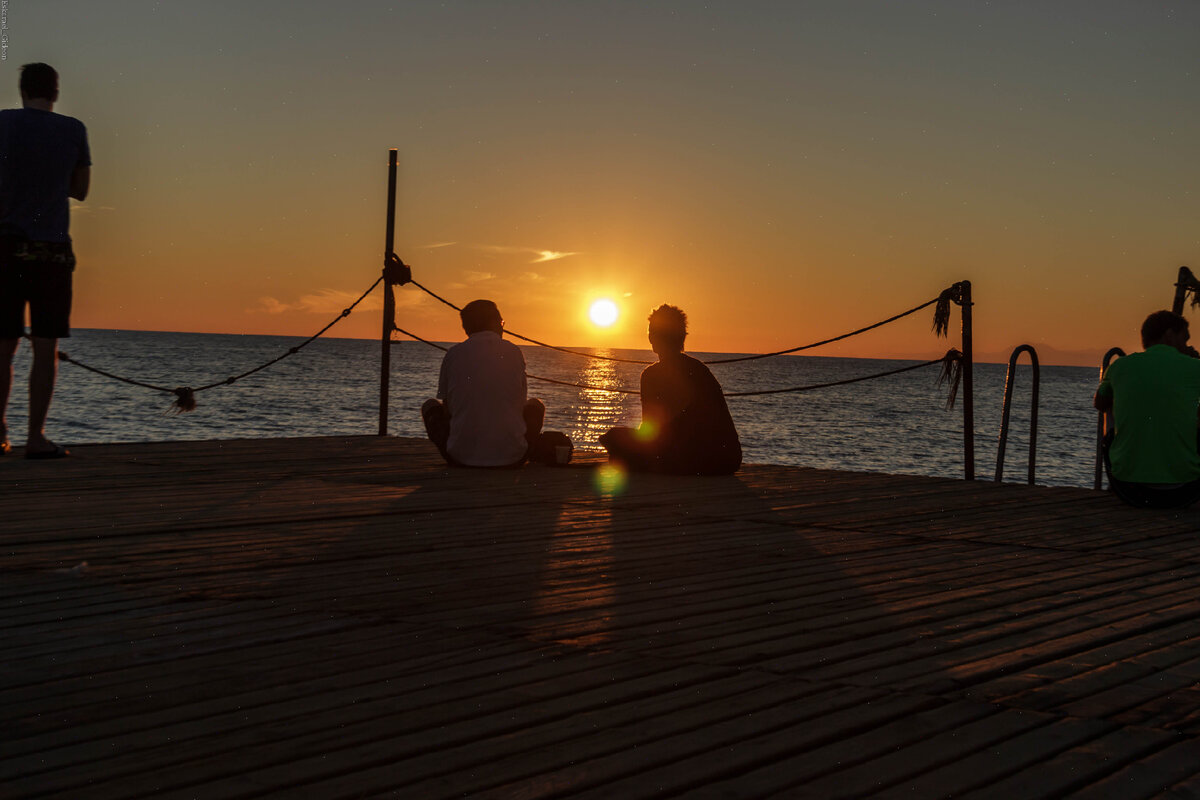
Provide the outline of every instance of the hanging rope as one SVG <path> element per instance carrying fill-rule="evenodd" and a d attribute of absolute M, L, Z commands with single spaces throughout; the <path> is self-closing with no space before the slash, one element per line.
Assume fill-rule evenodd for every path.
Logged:
<path fill-rule="evenodd" d="M 511 337 L 543 347 L 572 355 L 600 360 L 647 365 L 655 362 L 633 359 L 627 359 L 619 357 L 590 354 L 572 350 L 553 345 L 530 338 L 514 332 L 505 328 L 503 332 Z M 440 302 L 460 312 L 461 308 L 428 289 L 413 279 L 412 284 Z"/>
<path fill-rule="evenodd" d="M 729 393 L 725 393 L 725 397 L 742 397 L 772 394 L 802 392 L 844 385 L 870 380 L 920 369 L 937 364 L 943 364 L 951 357 L 950 353 L 958 353 L 958 350 L 951 350 L 946 356 L 917 364 L 869 375 L 819 384 L 777 389 Z M 957 391 L 957 382 L 952 389 Z M 953 402 L 953 397 L 947 407 L 951 406 Z"/>
<path fill-rule="evenodd" d="M 90 366 L 71 357 L 65 352 L 59 351 L 58 355 L 59 359 L 91 372 L 128 384 L 166 393 L 174 394 L 176 398 L 170 409 L 174 413 L 190 412 L 196 408 L 195 393 L 230 384 L 263 370 L 296 353 L 326 332 L 342 319 L 348 316 L 359 303 L 376 288 L 383 279 L 382 274 L 362 295 L 319 331 L 300 344 L 290 348 L 283 354 L 263 364 L 236 375 L 197 388 L 185 387 L 168 388 L 147 383 L 124 377 Z"/>
<path fill-rule="evenodd" d="M 544 382 L 589 390 L 631 394 L 640 394 L 640 390 L 635 390 L 620 388 L 607 388 L 584 384 L 568 382 L 536 375 L 526 372 L 526 377 L 532 379 Z M 447 353 L 449 348 L 423 338 L 406 330 L 394 326 L 394 331 Z"/>
<path fill-rule="evenodd" d="M 934 328 L 938 335 L 946 335 L 950 311 L 949 301 L 961 302 L 961 284 L 956 284 L 942 292 L 938 297 L 881 321 L 838 336 L 804 345 L 774 352 L 705 361 L 704 364 L 724 364 L 755 360 L 801 352 L 852 337 L 901 319 L 936 303 Z M 567 354 L 598 360 L 647 365 L 655 362 L 580 352 L 549 344 L 514 332 L 505 328 L 504 333 L 516 339 Z M 415 280 L 410 280 L 411 284 L 447 306 L 461 312 L 460 307 L 436 294 Z"/>
<path fill-rule="evenodd" d="M 961 378 L 962 352 L 952 348 L 943 357 L 916 364 L 879 373 L 831 382 L 786 388 L 739 392 L 725 392 L 724 397 L 746 397 L 773 394 L 802 392 L 850 384 L 916 370 L 938 364 L 942 365 L 942 371 L 938 380 L 939 387 L 950 380 L 951 386 L 946 406 L 947 410 L 953 407 Z M 526 373 L 527 378 L 554 384 L 594 391 L 628 394 L 640 394 L 640 390 L 605 387 L 559 380 Z M 396 327 L 397 332 L 447 353 L 449 348 L 425 339 L 410 332 Z"/>
<path fill-rule="evenodd" d="M 839 336 L 806 345 L 770 353 L 713 360 L 703 362 L 707 364 L 722 364 L 753 360 L 776 356 L 789 354 L 818 347 L 854 336 L 890 323 L 912 314 L 940 301 L 940 298 L 935 298 L 906 311 L 876 323 Z"/>

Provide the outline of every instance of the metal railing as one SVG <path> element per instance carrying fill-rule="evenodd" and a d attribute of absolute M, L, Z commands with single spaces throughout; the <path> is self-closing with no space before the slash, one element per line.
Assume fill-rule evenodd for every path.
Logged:
<path fill-rule="evenodd" d="M 1104 468 L 1103 459 L 1103 447 L 1106 430 L 1106 421 L 1110 412 L 1098 412 L 1096 446 L 1094 489 L 1098 490 L 1102 489 Z M 1122 357 L 1126 355 L 1120 347 L 1113 347 L 1105 353 L 1100 369 L 1101 380 L 1114 357 Z"/>
<path fill-rule="evenodd" d="M 999 436 L 995 479 L 997 483 L 1002 482 L 1007 440 L 1010 426 L 1010 415 L 1017 361 L 1021 353 L 1029 353 L 1032 372 L 1030 425 L 1027 481 L 1031 486 L 1035 481 L 1037 429 L 1039 399 L 1040 369 L 1038 357 L 1036 351 L 1032 346 L 1024 344 L 1014 349 L 1010 357 L 1006 376 L 1001 425 Z"/>

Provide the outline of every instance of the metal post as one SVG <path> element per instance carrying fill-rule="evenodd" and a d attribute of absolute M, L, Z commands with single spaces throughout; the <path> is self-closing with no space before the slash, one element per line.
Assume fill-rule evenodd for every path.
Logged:
<path fill-rule="evenodd" d="M 1028 484 L 1033 485 L 1035 481 L 1036 450 L 1040 376 L 1039 360 L 1035 350 L 1031 345 L 1023 344 L 1014 349 L 1010 357 L 1006 377 L 1001 426 L 998 442 L 997 463 L 995 473 L 995 482 L 1002 482 L 1007 439 L 1010 426 L 1010 415 L 1017 361 L 1021 353 L 1029 353 L 1032 377 L 1028 469 Z"/>
<path fill-rule="evenodd" d="M 397 150 L 393 148 L 389 150 L 388 167 L 387 209 L 384 260 L 384 291 L 382 320 L 379 425 L 378 435 L 385 436 L 388 432 L 388 409 L 390 370 L 390 347 L 394 322 L 395 305 L 393 288 L 389 275 L 388 266 L 394 254 L 394 241 L 397 163 Z"/>
<path fill-rule="evenodd" d="M 1102 489 L 1102 481 L 1104 468 L 1103 459 L 1103 449 L 1106 432 L 1106 422 L 1110 413 L 1098 412 L 1097 428 L 1094 489 L 1098 490 Z M 1124 357 L 1125 353 L 1120 347 L 1114 347 L 1105 353 L 1100 370 L 1101 381 L 1109 365 L 1114 357 Z"/>
<path fill-rule="evenodd" d="M 969 281 L 961 281 L 960 286 L 960 301 L 962 317 L 962 349 L 963 357 L 962 368 L 964 456 L 965 480 L 975 480 L 974 439 L 972 327 L 972 310 L 971 285 Z"/>

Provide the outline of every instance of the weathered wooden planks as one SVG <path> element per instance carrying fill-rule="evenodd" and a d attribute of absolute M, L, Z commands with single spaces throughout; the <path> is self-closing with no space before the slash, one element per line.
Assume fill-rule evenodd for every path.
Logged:
<path fill-rule="evenodd" d="M 1137 512 L 1091 491 L 751 465 L 733 478 L 607 477 L 590 468 L 469 471 L 445 469 L 428 443 L 391 438 L 343 438 L 82 446 L 58 464 L 0 458 L 0 636 L 0 795 L 16 797 L 283 797 L 842 796 L 1139 797 L 1188 793 L 1200 784 L 1200 512 Z"/>

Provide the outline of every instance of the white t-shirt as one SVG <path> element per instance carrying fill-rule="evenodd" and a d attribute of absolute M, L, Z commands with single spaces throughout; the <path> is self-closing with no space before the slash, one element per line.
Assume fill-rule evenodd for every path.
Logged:
<path fill-rule="evenodd" d="M 439 378 L 438 397 L 443 400 L 450 414 L 450 430 L 447 451 L 459 463 L 470 466 L 501 466 L 515 464 L 525 455 L 528 445 L 525 435 L 526 428 L 522 413 L 527 397 L 524 358 L 519 348 L 492 331 L 481 331 L 470 335 L 467 340 L 451 347 L 443 359 Z"/>

